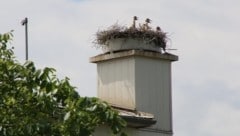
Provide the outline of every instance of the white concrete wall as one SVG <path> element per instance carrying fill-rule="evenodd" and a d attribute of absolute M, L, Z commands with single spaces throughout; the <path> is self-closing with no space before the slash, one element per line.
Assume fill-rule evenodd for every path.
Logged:
<path fill-rule="evenodd" d="M 133 58 L 121 58 L 123 59 L 118 59 L 106 61 L 98 63 L 97 67 L 98 79 L 98 97 L 102 99 L 115 106 L 131 109 L 135 109 L 135 73 L 134 71 L 135 63 Z"/>
<path fill-rule="evenodd" d="M 136 77 L 135 76 L 136 82 L 136 109 L 140 111 L 146 112 L 154 114 L 154 116 L 157 121 L 156 125 L 150 127 L 159 130 L 172 131 L 172 118 L 171 95 L 171 62 L 168 60 L 150 58 L 137 56 L 136 58 L 135 56 L 135 65 L 136 69 L 135 73 Z"/>

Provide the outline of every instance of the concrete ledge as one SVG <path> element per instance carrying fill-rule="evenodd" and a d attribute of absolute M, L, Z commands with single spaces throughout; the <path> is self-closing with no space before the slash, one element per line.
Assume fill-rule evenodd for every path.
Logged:
<path fill-rule="evenodd" d="M 136 128 L 143 128 L 148 127 L 155 124 L 157 122 L 154 118 L 154 115 L 150 113 L 143 112 L 135 110 L 131 110 L 117 107 L 113 107 L 114 109 L 118 111 L 119 115 L 127 122 L 127 126 L 129 127 Z"/>
<path fill-rule="evenodd" d="M 103 61 L 105 61 L 113 59 L 126 57 L 133 56 L 139 56 L 152 58 L 157 59 L 163 59 L 172 61 L 176 61 L 178 60 L 178 56 L 172 54 L 166 53 L 163 54 L 156 52 L 141 50 L 128 50 L 126 51 L 112 52 L 98 55 L 90 58 L 90 62 L 95 63 Z"/>

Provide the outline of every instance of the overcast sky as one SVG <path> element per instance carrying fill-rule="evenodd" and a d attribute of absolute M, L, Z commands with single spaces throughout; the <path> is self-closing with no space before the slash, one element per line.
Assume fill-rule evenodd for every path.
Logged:
<path fill-rule="evenodd" d="M 179 61 L 173 63 L 173 102 L 174 130 L 175 136 L 239 136 L 240 132 L 240 52 L 240 1 L 238 0 L 149 0 L 61 0 L 1 0 L 0 7 L 0 34 L 14 29 L 14 40 L 12 44 L 15 48 L 15 52 L 18 59 L 24 63 L 25 55 L 24 28 L 20 23 L 25 17 L 29 17 L 29 57 L 40 69 L 47 66 L 56 68 L 58 74 L 61 78 L 66 76 L 70 78 L 73 85 L 77 87 L 79 92 L 83 96 L 96 96 L 96 65 L 89 63 L 89 57 L 99 54 L 102 50 L 96 50 L 93 46 L 92 42 L 96 31 L 103 29 L 117 22 L 122 25 L 130 25 L 134 14 L 140 18 L 139 22 L 143 22 L 148 17 L 153 20 L 152 25 L 154 27 L 158 25 L 168 33 L 170 40 L 168 44 L 170 47 L 178 50 L 170 52 L 179 56 Z"/>

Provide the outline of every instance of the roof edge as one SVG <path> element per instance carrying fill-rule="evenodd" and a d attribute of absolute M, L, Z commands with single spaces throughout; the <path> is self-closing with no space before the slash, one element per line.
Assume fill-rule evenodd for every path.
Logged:
<path fill-rule="evenodd" d="M 178 56 L 168 53 L 163 53 L 163 54 L 159 52 L 148 51 L 144 50 L 124 50 L 122 51 L 110 52 L 91 57 L 89 61 L 92 63 L 97 63 L 102 61 L 106 61 L 108 60 L 120 58 L 132 56 L 138 56 L 147 57 L 155 59 L 162 59 L 172 61 L 176 61 L 178 60 Z"/>

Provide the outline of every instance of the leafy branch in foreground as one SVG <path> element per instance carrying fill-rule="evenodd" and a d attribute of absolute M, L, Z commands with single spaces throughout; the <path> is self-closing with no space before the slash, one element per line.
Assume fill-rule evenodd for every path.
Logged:
<path fill-rule="evenodd" d="M 15 59 L 13 50 L 7 47 L 12 38 L 12 32 L 0 34 L 0 109 L 0 135 L 7 136 L 12 136 L 39 135 L 60 136 L 58 135 L 71 136 L 79 135 L 84 136 L 89 136 L 94 133 L 96 127 L 103 125 L 108 125 L 111 129 L 113 134 L 119 134 L 126 135 L 121 131 L 126 125 L 126 123 L 118 114 L 115 110 L 110 107 L 107 103 L 102 101 L 97 98 L 80 97 L 76 90 L 76 88 L 71 85 L 68 78 L 61 80 L 56 77 L 55 73 L 55 69 L 47 67 L 41 70 L 36 68 L 33 62 L 29 61 L 23 64 L 20 63 Z"/>

